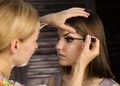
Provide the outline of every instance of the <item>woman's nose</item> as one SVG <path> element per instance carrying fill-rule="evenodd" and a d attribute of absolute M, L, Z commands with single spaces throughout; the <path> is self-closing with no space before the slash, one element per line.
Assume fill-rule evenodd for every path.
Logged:
<path fill-rule="evenodd" d="M 58 50 L 63 49 L 63 42 L 59 40 L 56 45 L 56 49 Z"/>

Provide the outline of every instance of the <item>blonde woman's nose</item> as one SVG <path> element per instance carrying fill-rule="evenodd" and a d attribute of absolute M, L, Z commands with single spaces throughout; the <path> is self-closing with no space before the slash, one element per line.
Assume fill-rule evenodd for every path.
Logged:
<path fill-rule="evenodd" d="M 37 50 L 38 47 L 38 43 L 36 43 L 35 47 Z"/>

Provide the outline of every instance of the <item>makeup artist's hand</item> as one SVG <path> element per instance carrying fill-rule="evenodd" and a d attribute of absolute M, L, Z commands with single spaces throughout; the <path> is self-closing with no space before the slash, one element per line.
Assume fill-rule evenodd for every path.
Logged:
<path fill-rule="evenodd" d="M 79 67 L 81 64 L 82 67 L 86 67 L 95 57 L 99 55 L 99 50 L 100 44 L 99 40 L 95 37 L 88 35 L 87 34 L 86 39 L 83 45 L 83 51 L 82 49 L 81 53 L 79 57 L 79 60 L 77 60 L 79 64 L 80 62 Z M 94 38 L 95 40 L 95 42 L 91 42 L 91 38 Z M 92 47 L 90 48 L 91 43 L 92 43 Z"/>
<path fill-rule="evenodd" d="M 75 8 L 70 8 L 66 10 L 61 11 L 59 12 L 50 14 L 40 17 L 40 22 L 43 23 L 47 23 L 54 26 L 54 27 L 62 29 L 67 30 L 73 33 L 76 31 L 71 27 L 67 25 L 65 25 L 65 22 L 68 18 L 80 16 L 85 17 L 87 18 L 89 15 L 89 13 L 85 12 L 85 9 L 83 8 L 73 7 Z"/>
<path fill-rule="evenodd" d="M 86 39 L 82 48 L 84 49 L 82 50 L 80 55 L 77 61 L 73 75 L 73 77 L 72 77 L 70 85 L 73 86 L 82 86 L 84 76 L 85 70 L 88 64 L 98 55 L 99 55 L 99 45 L 100 47 L 99 40 L 97 38 L 93 37 L 92 37 L 89 35 L 87 35 Z M 90 49 L 91 39 L 91 38 L 95 38 L 95 42 L 92 42 L 92 46 Z"/>

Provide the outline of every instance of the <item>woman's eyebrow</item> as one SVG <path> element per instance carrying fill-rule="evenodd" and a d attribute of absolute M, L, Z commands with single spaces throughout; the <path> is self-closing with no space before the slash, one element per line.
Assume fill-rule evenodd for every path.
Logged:
<path fill-rule="evenodd" d="M 66 36 L 73 33 L 69 32 L 65 34 L 62 36 Z"/>

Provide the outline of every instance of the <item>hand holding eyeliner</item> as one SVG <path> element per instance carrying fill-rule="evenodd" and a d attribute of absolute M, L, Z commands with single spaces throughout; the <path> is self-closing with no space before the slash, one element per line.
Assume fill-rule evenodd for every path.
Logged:
<path fill-rule="evenodd" d="M 91 43 L 89 48 L 91 49 L 92 47 L 92 42 L 96 42 L 96 39 L 95 38 L 91 38 Z M 84 36 L 83 40 L 85 41 L 86 36 L 85 38 Z"/>

